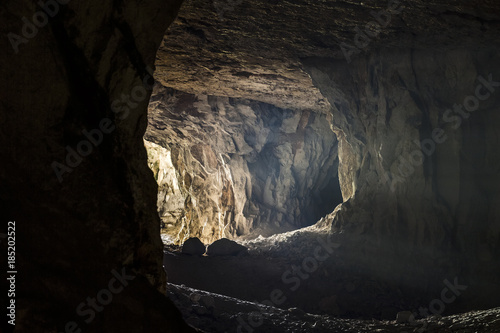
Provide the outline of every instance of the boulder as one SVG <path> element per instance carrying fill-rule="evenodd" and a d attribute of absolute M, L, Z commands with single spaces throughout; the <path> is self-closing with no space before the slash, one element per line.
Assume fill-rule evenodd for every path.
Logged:
<path fill-rule="evenodd" d="M 195 255 L 202 255 L 205 253 L 206 249 L 205 245 L 201 242 L 199 238 L 195 237 L 191 238 L 190 238 L 184 242 L 181 252 L 184 254 Z"/>
<path fill-rule="evenodd" d="M 200 301 L 201 297 L 201 295 L 197 293 L 192 293 L 189 298 L 190 298 L 190 300 L 194 303 L 198 303 Z"/>
<path fill-rule="evenodd" d="M 396 322 L 399 323 L 411 323 L 416 320 L 413 313 L 409 311 L 400 311 L 402 312 L 398 312 L 397 315 Z"/>
<path fill-rule="evenodd" d="M 211 309 L 215 307 L 215 301 L 213 297 L 208 295 L 202 295 L 200 299 L 200 304 L 207 308 L 207 309 Z"/>
<path fill-rule="evenodd" d="M 207 255 L 212 256 L 236 256 L 247 252 L 247 248 L 245 246 L 241 245 L 234 241 L 224 238 L 220 239 L 209 245 L 207 251 Z"/>

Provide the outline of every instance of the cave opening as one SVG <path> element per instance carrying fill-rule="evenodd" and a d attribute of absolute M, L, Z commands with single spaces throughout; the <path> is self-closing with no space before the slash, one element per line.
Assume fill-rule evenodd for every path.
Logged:
<path fill-rule="evenodd" d="M 249 240 L 261 236 L 266 237 L 279 233 L 310 226 L 335 209 L 342 201 L 338 172 L 338 144 L 336 136 L 332 130 L 326 114 L 304 110 L 283 109 L 270 104 L 253 100 L 220 96 L 195 95 L 165 87 L 157 82 L 150 100 L 148 128 L 144 136 L 145 146 L 148 152 L 148 163 L 158 185 L 158 210 L 161 221 L 162 238 L 165 244 L 182 245 L 188 238 L 197 237 L 206 245 L 222 238 Z"/>

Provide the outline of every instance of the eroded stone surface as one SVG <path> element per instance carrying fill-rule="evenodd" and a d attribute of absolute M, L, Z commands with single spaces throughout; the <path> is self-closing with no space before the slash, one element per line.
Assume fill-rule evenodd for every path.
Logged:
<path fill-rule="evenodd" d="M 495 333 L 500 330 L 499 320 L 500 314 L 499 308 L 489 310 L 475 311 L 441 318 L 435 316 L 403 324 L 387 320 L 382 321 L 376 320 L 341 319 L 330 316 L 313 314 L 267 306 L 254 302 L 246 302 L 222 295 L 171 284 L 169 291 L 169 296 L 181 310 L 187 321 L 197 327 L 211 331 L 222 332 L 240 328 L 241 331 L 255 331 L 284 333 L 295 332 L 309 332 L 328 333 L 337 332 L 360 333 L 385 332 L 391 333 L 430 332 L 434 333 L 443 332 L 470 333 L 468 332 Z M 213 308 L 201 304 L 202 312 L 199 305 L 190 299 L 189 294 L 196 294 L 200 297 L 211 297 L 213 301 Z"/>
<path fill-rule="evenodd" d="M 339 150 L 341 184 L 345 198 L 350 201 L 336 217 L 335 227 L 350 225 L 354 228 L 369 228 L 378 232 L 405 231 L 412 243 L 421 245 L 450 246 L 450 241 L 464 249 L 468 248 L 477 255 L 481 251 L 494 250 L 499 235 L 499 172 L 492 166 L 500 163 L 497 148 L 500 143 L 495 133 L 500 121 L 498 110 L 500 97 L 500 74 L 499 59 L 495 49 L 478 51 L 382 51 L 342 69 L 329 59 L 309 59 L 308 65 L 315 82 L 332 103 L 333 123 L 341 142 Z M 475 94 L 484 95 L 481 101 Z"/>

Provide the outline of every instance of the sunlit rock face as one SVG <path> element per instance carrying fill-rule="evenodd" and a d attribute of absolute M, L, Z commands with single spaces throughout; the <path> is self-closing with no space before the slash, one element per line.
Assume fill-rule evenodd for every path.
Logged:
<path fill-rule="evenodd" d="M 163 237 L 165 243 L 173 243 L 175 239 L 174 237 L 175 233 L 179 228 L 172 229 L 175 226 L 179 226 L 179 223 L 184 215 L 184 205 L 186 197 L 185 193 L 180 188 L 177 173 L 172 162 L 171 151 L 166 149 L 161 146 L 149 141 L 144 141 L 148 154 L 148 164 L 153 173 L 158 185 L 158 190 L 157 203 L 158 211 L 162 221 L 161 226 L 170 228 L 172 230 Z"/>
<path fill-rule="evenodd" d="M 325 114 L 279 108 L 265 103 L 248 100 L 202 95 L 193 95 L 164 88 L 158 85 L 155 89 L 150 105 L 148 130 L 145 137 L 149 155 L 149 163 L 159 185 L 158 209 L 165 226 L 164 232 L 176 243 L 195 236 L 208 243 L 221 238 L 247 235 L 253 232 L 264 233 L 310 225 L 329 212 L 342 201 L 337 176 L 337 141 Z"/>

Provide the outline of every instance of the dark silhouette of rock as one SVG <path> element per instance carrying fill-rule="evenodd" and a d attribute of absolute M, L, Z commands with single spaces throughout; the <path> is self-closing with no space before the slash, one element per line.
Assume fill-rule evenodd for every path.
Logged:
<path fill-rule="evenodd" d="M 228 239 L 224 238 L 216 241 L 210 245 L 208 247 L 207 251 L 207 255 L 212 256 L 236 256 L 248 252 L 246 247 Z"/>
<path fill-rule="evenodd" d="M 206 249 L 205 245 L 200 241 L 200 239 L 196 237 L 192 237 L 185 241 L 182 247 L 182 252 L 183 254 L 196 255 L 202 255 L 205 253 Z"/>
<path fill-rule="evenodd" d="M 0 159 L 6 162 L 0 175 L 3 227 L 10 219 L 15 220 L 18 241 L 16 262 L 21 276 L 16 282 L 16 292 L 23 297 L 16 299 L 15 332 L 98 331 L 115 332 L 125 330 L 131 332 L 194 332 L 185 323 L 171 301 L 164 297 L 166 281 L 160 254 L 163 247 L 159 235 L 160 220 L 156 210 L 156 185 L 147 164 L 147 157 L 143 142 L 143 136 L 156 50 L 181 4 L 180 0 L 149 0 L 141 2 L 61 1 L 45 1 L 36 7 L 32 1 L 7 0 L 0 12 L 1 27 L 5 37 L 0 40 L 2 70 L 0 97 L 1 146 Z M 75 306 L 108 286 L 108 281 L 116 281 L 116 275 L 128 283 L 109 299 L 111 303 L 89 323 L 75 318 Z M 50 274 L 38 274 L 40 267 L 50 267 Z M 126 100 L 132 102 L 126 110 L 121 105 Z M 2 290 L 9 290 L 1 282 Z M 23 278 L 37 275 L 36 279 Z"/>

